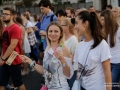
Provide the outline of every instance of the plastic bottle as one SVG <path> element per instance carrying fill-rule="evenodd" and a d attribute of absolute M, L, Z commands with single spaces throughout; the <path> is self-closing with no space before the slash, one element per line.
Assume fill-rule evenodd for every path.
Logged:
<path fill-rule="evenodd" d="M 41 42 L 44 42 L 45 36 L 43 35 L 41 35 Z"/>
<path fill-rule="evenodd" d="M 56 50 L 61 52 L 62 54 L 62 46 L 64 45 L 60 44 L 58 48 Z M 57 59 L 56 58 L 53 54 L 53 58 L 52 59 L 54 63 L 59 62 L 55 60 Z"/>
<path fill-rule="evenodd" d="M 62 47 L 63 45 L 61 43 L 57 49 L 57 51 L 63 52 L 62 51 Z"/>

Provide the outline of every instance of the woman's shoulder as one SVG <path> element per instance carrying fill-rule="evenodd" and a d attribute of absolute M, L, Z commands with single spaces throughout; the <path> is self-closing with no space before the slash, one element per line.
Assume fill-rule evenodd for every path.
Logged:
<path fill-rule="evenodd" d="M 70 51 L 66 45 L 63 45 L 62 49 L 64 57 L 66 57 L 70 58 L 71 57 L 70 52 Z"/>
<path fill-rule="evenodd" d="M 76 36 L 74 35 L 73 35 L 69 38 L 72 40 L 78 40 Z"/>
<path fill-rule="evenodd" d="M 103 47 L 107 47 L 105 46 L 109 47 L 108 43 L 103 39 L 98 46 L 102 48 Z"/>

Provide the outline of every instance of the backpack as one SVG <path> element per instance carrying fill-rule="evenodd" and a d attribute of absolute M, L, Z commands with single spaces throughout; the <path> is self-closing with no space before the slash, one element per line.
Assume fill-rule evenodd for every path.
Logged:
<path fill-rule="evenodd" d="M 51 15 L 50 20 L 51 23 L 53 20 L 54 15 L 55 14 Z"/>

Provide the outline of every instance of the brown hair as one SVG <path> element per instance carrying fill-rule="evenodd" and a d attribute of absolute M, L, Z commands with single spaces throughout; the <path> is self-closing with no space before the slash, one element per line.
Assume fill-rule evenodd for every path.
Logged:
<path fill-rule="evenodd" d="M 37 22 L 38 20 L 37 19 L 37 15 L 35 14 L 33 14 L 34 21 Z"/>
<path fill-rule="evenodd" d="M 73 8 L 69 7 L 67 7 L 66 10 L 70 10 L 71 14 L 74 14 L 75 16 L 75 12 Z"/>
<path fill-rule="evenodd" d="M 87 28 L 90 28 L 90 31 L 94 41 L 94 44 L 92 45 L 92 49 L 99 45 L 102 40 L 105 39 L 104 33 L 102 31 L 102 25 L 100 21 L 100 20 L 95 12 L 88 13 L 90 12 L 87 11 L 83 11 L 79 13 L 77 17 L 81 20 L 83 21 L 81 22 L 85 23 L 87 20 L 89 23 L 89 27 Z"/>
<path fill-rule="evenodd" d="M 25 17 L 26 17 L 27 20 L 30 20 L 29 16 L 27 16 L 29 15 L 25 13 L 21 14 Z"/>
<path fill-rule="evenodd" d="M 0 38 L 2 38 L 2 34 L 4 27 L 2 20 L 0 18 Z"/>
<path fill-rule="evenodd" d="M 118 25 L 116 20 L 113 14 L 110 10 L 104 10 L 101 14 L 100 16 L 103 16 L 105 21 L 105 26 L 104 30 L 106 35 L 106 39 L 108 42 L 107 38 L 108 40 L 108 34 L 110 37 L 110 47 L 114 47 L 115 45 L 115 36 L 116 32 L 118 29 Z"/>
<path fill-rule="evenodd" d="M 2 10 L 6 10 L 10 11 L 10 12 L 13 16 L 15 12 L 14 9 L 13 9 L 9 7 L 6 7 Z"/>
<path fill-rule="evenodd" d="M 46 37 L 47 41 L 47 47 L 45 51 L 47 51 L 51 46 L 51 42 L 49 38 L 48 37 L 48 31 L 50 26 L 54 25 L 58 27 L 60 29 L 61 35 L 58 42 L 59 44 L 63 44 L 64 46 L 64 37 L 63 30 L 60 24 L 60 23 L 54 21 L 52 22 L 51 22 L 47 28 L 46 33 L 46 35 L 47 39 Z"/>

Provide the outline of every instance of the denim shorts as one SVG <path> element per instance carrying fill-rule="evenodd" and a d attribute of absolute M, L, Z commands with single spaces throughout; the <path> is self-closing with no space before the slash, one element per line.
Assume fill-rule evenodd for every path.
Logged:
<path fill-rule="evenodd" d="M 12 84 L 13 83 L 15 87 L 18 87 L 22 85 L 23 83 L 21 73 L 21 64 L 17 65 L 10 65 L 12 66 L 6 65 L 5 64 L 1 66 L 0 69 L 0 86 L 7 86 L 10 76 L 11 76 L 12 80 Z"/>

